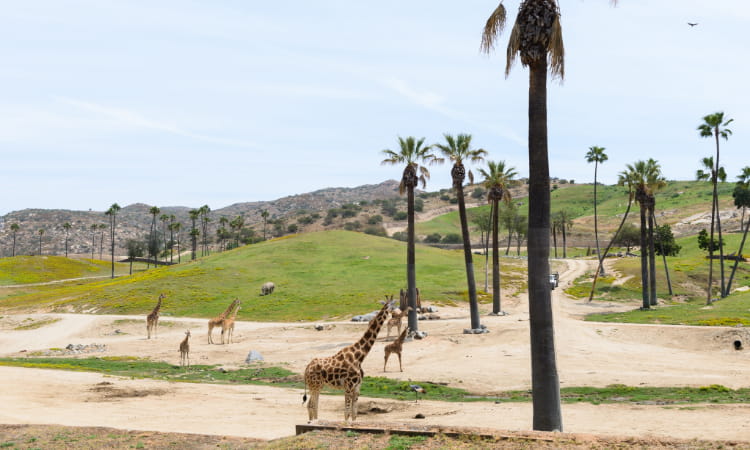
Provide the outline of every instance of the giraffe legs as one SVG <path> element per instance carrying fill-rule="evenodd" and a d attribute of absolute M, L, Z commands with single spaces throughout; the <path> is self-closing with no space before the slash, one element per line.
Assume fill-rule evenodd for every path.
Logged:
<path fill-rule="evenodd" d="M 403 372 L 401 361 L 401 353 L 399 352 L 396 354 L 398 355 L 400 371 Z"/>
<path fill-rule="evenodd" d="M 318 404 L 320 391 L 320 387 L 310 387 L 310 393 L 307 406 L 308 411 L 309 421 L 310 422 L 317 420 L 318 416 Z"/>
<path fill-rule="evenodd" d="M 211 323 L 209 323 L 208 328 L 208 344 L 213 344 L 212 337 L 212 331 L 214 327 Z"/>
<path fill-rule="evenodd" d="M 355 422 L 357 415 L 357 403 L 360 391 L 360 384 L 356 384 L 356 385 L 346 389 L 345 396 L 345 421 L 348 421 L 351 417 L 351 422 Z"/>
<path fill-rule="evenodd" d="M 384 363 L 384 367 L 383 372 L 386 372 L 386 368 L 388 359 L 390 355 L 390 350 L 389 352 L 386 348 L 385 355 L 384 359 L 385 359 Z"/>

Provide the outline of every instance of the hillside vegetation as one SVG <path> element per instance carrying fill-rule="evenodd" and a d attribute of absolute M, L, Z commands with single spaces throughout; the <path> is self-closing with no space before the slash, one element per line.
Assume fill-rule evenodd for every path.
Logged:
<path fill-rule="evenodd" d="M 328 231 L 289 236 L 219 253 L 188 263 L 154 269 L 117 279 L 57 287 L 45 287 L 19 295 L 15 293 L 0 299 L 0 308 L 24 309 L 43 308 L 58 311 L 94 311 L 99 313 L 144 314 L 151 310 L 159 293 L 167 293 L 161 314 L 192 317 L 211 317 L 222 311 L 235 296 L 243 301 L 238 317 L 245 320 L 286 321 L 331 319 L 369 312 L 379 307 L 378 303 L 386 294 L 398 296 L 399 290 L 405 287 L 405 244 L 391 239 L 344 231 Z M 417 246 L 417 277 L 423 300 L 438 304 L 466 301 L 466 283 L 462 252 Z M 522 261 L 508 260 L 503 267 L 503 288 L 512 291 L 526 288 Z M 267 281 L 273 281 L 278 287 L 273 295 L 260 297 L 260 286 Z M 484 296 L 483 301 L 491 301 L 490 296 Z"/>
<path fill-rule="evenodd" d="M 41 283 L 65 279 L 100 276 L 106 276 L 111 274 L 111 262 L 87 259 L 70 259 L 59 256 L 45 256 L 41 257 L 23 256 L 16 257 L 0 258 L 0 286 L 35 283 Z M 124 265 L 117 264 L 117 273 L 122 272 L 128 268 Z"/>

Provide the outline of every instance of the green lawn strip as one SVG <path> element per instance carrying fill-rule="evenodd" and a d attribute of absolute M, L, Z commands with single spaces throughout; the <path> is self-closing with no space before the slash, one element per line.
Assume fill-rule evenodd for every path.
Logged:
<path fill-rule="evenodd" d="M 147 314 L 153 308 L 159 293 L 166 293 L 161 312 L 162 316 L 212 317 L 224 310 L 235 297 L 243 300 L 238 320 L 251 320 L 289 322 L 338 319 L 375 310 L 386 294 L 397 295 L 400 289 L 405 288 L 405 243 L 391 239 L 344 231 L 329 231 L 289 236 L 210 255 L 195 261 L 173 266 L 156 268 L 127 277 L 54 287 L 44 286 L 0 298 L 0 308 L 17 311 L 45 307 L 55 311 L 77 311 L 94 310 L 99 313 L 116 314 Z M 417 249 L 419 286 L 423 301 L 439 305 L 467 301 L 463 255 L 461 251 L 445 250 L 419 245 Z M 526 284 L 512 284 L 522 278 L 523 262 L 513 260 L 504 265 L 503 291 L 512 293 Z M 260 297 L 260 286 L 267 281 L 273 281 L 277 287 L 273 295 Z"/>
<path fill-rule="evenodd" d="M 111 263 L 106 261 L 87 259 L 75 259 L 58 256 L 14 256 L 16 257 L 0 258 L 0 286 L 48 282 L 52 281 L 75 278 L 111 275 Z M 116 274 L 123 274 L 128 267 L 124 264 L 116 264 Z"/>
<path fill-rule="evenodd" d="M 187 369 L 166 363 L 131 357 L 92 357 L 88 358 L 0 358 L 0 366 L 8 366 L 94 372 L 132 378 L 145 378 L 169 381 L 218 384 L 254 384 L 304 389 L 302 376 L 283 368 L 255 366 L 232 370 L 226 370 L 214 365 L 195 365 Z M 720 385 L 713 385 L 702 387 L 634 387 L 622 385 L 612 385 L 605 387 L 561 387 L 561 398 L 564 403 L 576 403 L 585 402 L 594 404 L 623 403 L 667 405 L 674 404 L 718 403 L 744 403 L 750 401 L 750 389 L 744 388 L 734 390 Z M 453 402 L 489 401 L 496 402 L 531 402 L 531 391 L 526 390 L 506 391 L 491 395 L 481 395 L 427 381 L 403 381 L 382 377 L 365 377 L 361 387 L 361 396 L 409 401 L 417 398 L 409 385 L 418 384 L 428 392 L 418 397 L 430 400 Z M 325 388 L 324 394 L 341 395 L 343 391 Z"/>

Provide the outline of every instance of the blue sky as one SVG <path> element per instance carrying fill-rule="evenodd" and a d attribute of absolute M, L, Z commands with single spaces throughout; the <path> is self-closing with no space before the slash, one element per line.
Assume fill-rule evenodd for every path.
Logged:
<path fill-rule="evenodd" d="M 529 174 L 526 148 L 528 72 L 518 64 L 506 80 L 504 50 L 519 1 L 504 1 L 510 18 L 496 53 L 488 57 L 478 52 L 482 28 L 497 0 L 355 2 L 348 0 L 286 1 L 56 1 L 5 2 L 0 20 L 0 143 L 3 163 L 0 167 L 0 215 L 23 208 L 104 209 L 115 202 L 123 206 L 138 202 L 161 206 L 211 206 L 214 210 L 237 202 L 268 200 L 327 187 L 369 184 L 401 176 L 401 167 L 380 166 L 382 148 L 397 149 L 397 136 L 415 135 L 432 143 L 441 141 L 443 133 L 472 133 L 474 145 L 488 150 L 490 160 L 504 160 L 523 176 Z M 599 168 L 600 180 L 612 184 L 625 164 L 652 157 L 660 162 L 667 179 L 692 179 L 700 159 L 714 152 L 713 141 L 699 138 L 695 129 L 704 115 L 720 110 L 733 119 L 731 140 L 722 143 L 722 161 L 732 181 L 743 166 L 750 165 L 750 94 L 746 28 L 750 22 L 750 3 L 742 0 L 620 0 L 615 9 L 605 0 L 560 0 L 566 55 L 565 82 L 549 84 L 549 145 L 552 176 L 593 182 L 593 166 L 583 159 L 591 145 L 605 146 L 610 159 Z M 433 166 L 428 191 L 449 187 L 449 166 Z"/>

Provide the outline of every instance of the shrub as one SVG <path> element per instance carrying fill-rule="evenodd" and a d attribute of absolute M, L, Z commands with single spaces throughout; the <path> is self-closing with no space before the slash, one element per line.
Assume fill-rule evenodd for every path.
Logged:
<path fill-rule="evenodd" d="M 368 224 L 371 225 L 376 225 L 382 223 L 383 219 L 381 215 L 373 215 L 375 216 L 370 216 L 367 221 Z"/>
<path fill-rule="evenodd" d="M 401 220 L 406 220 L 408 217 L 407 213 L 403 211 L 399 211 L 393 216 L 394 220 L 400 221 Z"/>
<path fill-rule="evenodd" d="M 366 234 L 384 237 L 388 236 L 387 235 L 385 228 L 381 226 L 369 226 L 364 229 L 364 233 Z"/>
<path fill-rule="evenodd" d="M 425 243 L 440 243 L 442 236 L 438 233 L 432 233 L 434 234 L 427 235 L 424 240 Z"/>
<path fill-rule="evenodd" d="M 356 221 L 352 221 L 354 222 L 348 222 L 344 224 L 344 229 L 348 231 L 355 231 L 360 230 L 361 226 L 360 222 Z"/>
<path fill-rule="evenodd" d="M 414 210 L 417 212 L 422 212 L 424 209 L 424 201 L 421 199 L 417 198 L 414 202 Z"/>
<path fill-rule="evenodd" d="M 391 237 L 396 240 L 402 241 L 406 242 L 408 238 L 408 233 L 406 232 L 400 231 L 395 233 L 391 236 Z"/>
<path fill-rule="evenodd" d="M 462 239 L 460 235 L 456 233 L 450 233 L 443 237 L 441 242 L 444 244 L 457 244 L 462 243 Z"/>

